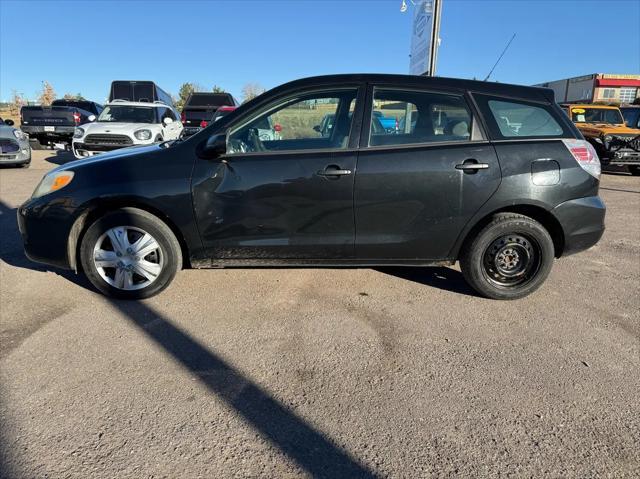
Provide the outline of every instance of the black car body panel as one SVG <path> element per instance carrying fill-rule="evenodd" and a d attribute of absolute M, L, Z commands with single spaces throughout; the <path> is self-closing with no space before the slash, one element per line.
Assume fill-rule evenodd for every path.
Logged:
<path fill-rule="evenodd" d="M 432 264 L 455 261 L 468 235 L 489 216 L 498 211 L 523 211 L 544 223 L 556 237 L 556 255 L 582 250 L 596 243 L 604 230 L 604 206 L 597 196 L 599 181 L 580 167 L 561 140 L 583 138 L 554 102 L 552 90 L 464 80 L 393 75 L 356 74 L 327 76 L 294 81 L 262 94 L 186 140 L 145 147 L 127 148 L 58 167 L 76 172 L 72 183 L 63 189 L 26 202 L 19 208 L 18 216 L 28 256 L 56 266 L 75 268 L 76 244 L 91 216 L 114 207 L 135 206 L 153 212 L 174 230 L 192 267 L 282 264 L 364 264 Z M 266 150 L 204 159 L 205 143 L 215 135 L 225 135 L 274 103 L 305 92 L 334 88 L 356 91 L 357 97 L 345 145 L 330 148 L 326 138 L 307 140 L 308 149 L 282 151 L 283 142 L 266 141 Z M 459 95 L 468 105 L 472 130 L 468 141 L 447 141 L 413 145 L 368 146 L 373 87 L 431 91 Z M 497 139 L 478 94 L 541 104 L 551 112 L 564 133 L 559 138 Z M 479 171 L 459 169 L 470 162 L 486 165 Z M 344 176 L 330 175 L 338 167 Z"/>

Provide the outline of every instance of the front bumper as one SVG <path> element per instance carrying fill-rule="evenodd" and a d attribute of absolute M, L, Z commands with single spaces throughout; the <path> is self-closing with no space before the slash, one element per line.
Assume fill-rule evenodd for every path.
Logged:
<path fill-rule="evenodd" d="M 31 149 L 27 142 L 18 142 L 19 150 L 14 152 L 4 152 L 0 153 L 0 165 L 17 165 L 26 164 L 31 161 Z"/>
<path fill-rule="evenodd" d="M 604 220 L 607 208 L 599 196 L 591 196 L 567 201 L 562 203 L 554 208 L 552 212 L 560 223 L 564 232 L 564 243 L 563 256 L 573 254 L 588 249 L 597 243 L 603 235 L 605 228 Z"/>
<path fill-rule="evenodd" d="M 68 239 L 75 220 L 75 208 L 69 208 L 68 203 L 65 199 L 53 200 L 49 198 L 29 199 L 17 209 L 17 217 L 18 227 L 22 237 L 26 256 L 33 261 L 65 269 L 71 269 L 68 256 Z"/>
<path fill-rule="evenodd" d="M 133 145 L 111 145 L 89 144 L 74 141 L 72 144 L 73 155 L 77 158 L 82 158 L 87 157 L 106 152 L 129 147 Z"/>
<path fill-rule="evenodd" d="M 603 164 L 623 166 L 630 165 L 640 165 L 640 152 L 633 150 L 619 150 L 615 152 L 608 152 L 603 159 Z"/>

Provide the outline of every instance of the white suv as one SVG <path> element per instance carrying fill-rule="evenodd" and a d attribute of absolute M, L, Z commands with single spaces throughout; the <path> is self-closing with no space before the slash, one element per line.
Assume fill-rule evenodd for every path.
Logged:
<path fill-rule="evenodd" d="M 183 128 L 182 122 L 178 121 L 179 116 L 174 108 L 163 103 L 134 102 L 117 100 L 106 105 L 100 115 L 95 122 L 84 124 L 75 129 L 72 145 L 74 155 L 78 158 L 88 157 L 107 151 L 135 145 L 146 145 L 162 141 L 175 139 L 179 138 Z"/>

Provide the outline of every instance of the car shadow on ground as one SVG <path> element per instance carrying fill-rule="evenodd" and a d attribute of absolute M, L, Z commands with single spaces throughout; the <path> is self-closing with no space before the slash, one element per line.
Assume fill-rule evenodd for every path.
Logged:
<path fill-rule="evenodd" d="M 241 415 L 243 419 L 312 477 L 334 478 L 343 477 L 376 478 L 377 474 L 304 420 L 210 349 L 178 327 L 156 310 L 143 302 L 123 301 L 114 301 L 109 302 L 128 320 L 193 375 L 210 391 Z"/>
<path fill-rule="evenodd" d="M 468 285 L 459 271 L 446 267 L 385 267 L 381 268 L 376 268 L 376 271 L 420 284 L 468 296 L 478 297 L 474 290 Z"/>
<path fill-rule="evenodd" d="M 62 165 L 72 161 L 76 160 L 72 152 L 63 150 L 47 150 L 47 156 L 44 160 L 49 163 L 57 165 Z"/>

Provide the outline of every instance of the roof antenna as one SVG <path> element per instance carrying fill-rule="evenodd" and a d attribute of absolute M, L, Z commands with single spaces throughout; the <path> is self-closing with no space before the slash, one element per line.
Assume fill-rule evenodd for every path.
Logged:
<path fill-rule="evenodd" d="M 487 81 L 502 58 L 506 52 L 516 35 L 516 33 L 514 33 L 495 63 L 488 74 L 484 79 L 483 81 Z"/>

